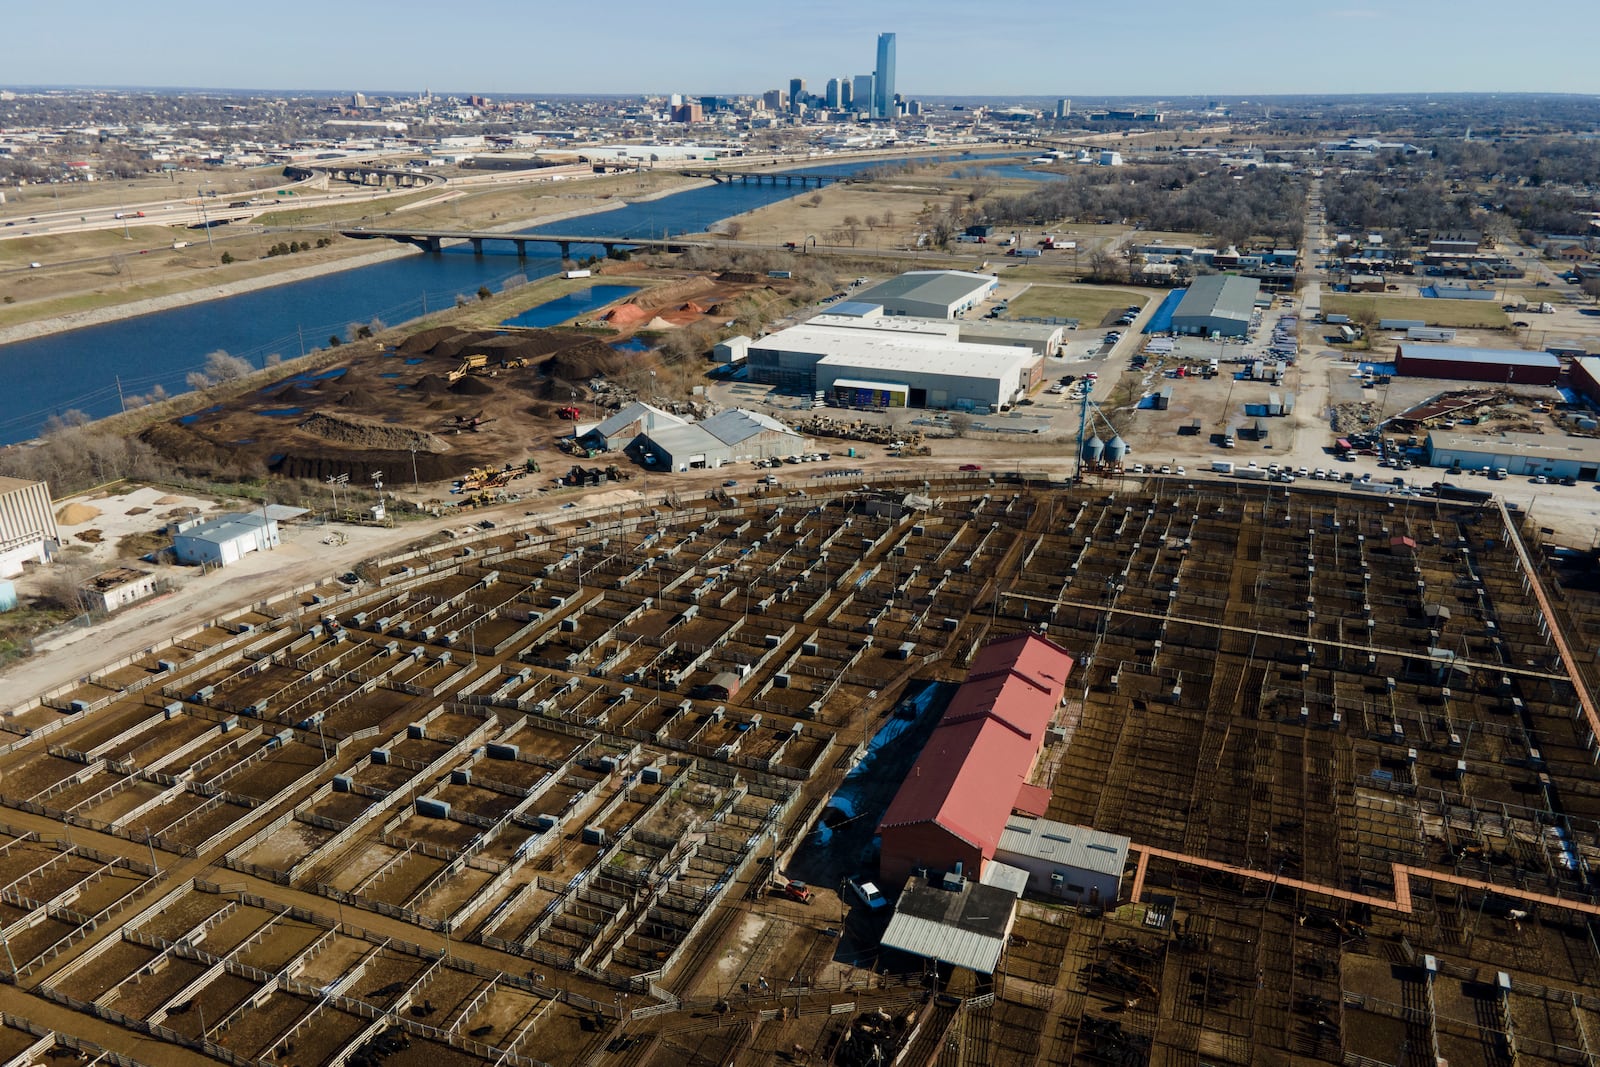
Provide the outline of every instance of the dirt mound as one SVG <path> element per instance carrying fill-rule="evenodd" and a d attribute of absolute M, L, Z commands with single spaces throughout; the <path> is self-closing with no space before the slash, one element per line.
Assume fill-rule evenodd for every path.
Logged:
<path fill-rule="evenodd" d="M 358 387 L 347 391 L 336 398 L 335 402 L 339 407 L 358 410 L 371 410 L 379 405 L 376 396 L 366 389 Z"/>
<path fill-rule="evenodd" d="M 611 376 L 619 373 L 628 368 L 632 362 L 628 356 L 613 349 L 607 344 L 592 338 L 588 338 L 555 356 L 550 360 L 546 369 L 550 379 L 561 379 L 573 382 L 583 382 L 596 375 Z"/>
<path fill-rule="evenodd" d="M 460 334 L 459 329 L 452 327 L 438 327 L 421 331 L 407 338 L 397 346 L 397 352 L 407 355 L 427 354 L 437 344 Z"/>
<path fill-rule="evenodd" d="M 83 503 L 74 502 L 66 505 L 56 512 L 56 519 L 59 525 L 68 526 L 81 525 L 102 515 L 99 509 Z"/>
<path fill-rule="evenodd" d="M 316 394 L 292 384 L 270 395 L 270 399 L 275 403 L 302 404 L 320 399 Z"/>
<path fill-rule="evenodd" d="M 260 469 L 255 460 L 245 458 L 234 449 L 223 447 L 206 437 L 176 422 L 155 423 L 139 434 L 139 438 L 187 472 L 200 473 L 223 471 L 255 474 Z"/>
<path fill-rule="evenodd" d="M 476 351 L 479 346 L 481 339 L 478 335 L 467 333 L 459 333 L 434 345 L 429 354 L 435 358 L 455 359 L 470 351 Z"/>
<path fill-rule="evenodd" d="M 424 482 L 433 482 L 458 477 L 475 462 L 469 457 L 420 452 L 375 450 L 358 453 L 339 453 L 333 452 L 309 454 L 284 453 L 271 468 L 278 475 L 289 478 L 304 478 L 320 482 L 331 476 L 347 474 L 352 484 L 369 484 L 376 472 L 385 472 L 391 477 L 403 470 L 407 479 L 411 477 L 413 455 L 415 459 L 417 477 Z"/>
<path fill-rule="evenodd" d="M 650 290 L 648 295 L 654 307 L 664 307 L 682 303 L 715 288 L 714 282 L 709 278 L 698 276 Z"/>
<path fill-rule="evenodd" d="M 432 434 L 402 427 L 339 416 L 317 413 L 298 423 L 299 429 L 330 441 L 367 448 L 408 451 L 413 448 L 423 451 L 442 452 L 450 449 L 447 444 Z"/>
<path fill-rule="evenodd" d="M 73 535 L 76 540 L 88 544 L 101 544 L 104 540 L 104 536 L 102 531 L 97 528 L 93 528 L 79 532 Z"/>
<path fill-rule="evenodd" d="M 656 331 L 674 329 L 679 325 L 657 315 L 644 325 L 643 329 L 649 331 Z"/>
<path fill-rule="evenodd" d="M 460 395 L 488 395 L 495 392 L 494 387 L 480 379 L 468 376 L 461 379 L 450 387 L 450 392 Z"/>
<path fill-rule="evenodd" d="M 649 320 L 652 311 L 631 302 L 626 302 L 619 305 L 602 315 L 602 319 L 619 328 L 624 329 L 636 326 Z"/>
<path fill-rule="evenodd" d="M 174 505 L 181 502 L 180 498 L 168 495 L 169 496 L 163 496 L 154 501 L 154 505 L 167 506 Z"/>
<path fill-rule="evenodd" d="M 519 348 L 522 342 L 520 338 L 509 335 L 484 337 L 477 341 L 477 348 L 481 351 L 497 355 L 506 350 Z"/>
<path fill-rule="evenodd" d="M 716 276 L 717 281 L 739 284 L 756 284 L 761 280 L 759 276 L 752 272 L 725 271 Z"/>
<path fill-rule="evenodd" d="M 447 391 L 450 384 L 445 378 L 439 375 L 430 373 L 417 380 L 412 387 L 417 392 L 427 394 L 435 394 Z"/>

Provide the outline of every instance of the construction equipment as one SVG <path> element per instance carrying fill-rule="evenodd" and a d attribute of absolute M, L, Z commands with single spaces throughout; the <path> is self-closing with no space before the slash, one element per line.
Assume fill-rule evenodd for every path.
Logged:
<path fill-rule="evenodd" d="M 581 409 L 574 406 L 564 406 L 557 409 L 557 415 L 559 419 L 574 421 L 579 420 L 582 416 Z"/>
<path fill-rule="evenodd" d="M 504 369 L 519 369 L 528 366 L 528 360 L 522 356 L 508 360 L 504 360 L 500 363 L 500 367 Z"/>
<path fill-rule="evenodd" d="M 447 380 L 453 384 L 471 372 L 484 369 L 487 365 L 488 359 L 487 354 L 474 354 L 464 357 L 459 365 L 448 373 Z"/>
<path fill-rule="evenodd" d="M 458 414 L 448 426 L 453 432 L 458 433 L 464 430 L 476 433 L 479 427 L 495 420 L 491 418 L 485 418 L 482 410 L 470 416 Z"/>

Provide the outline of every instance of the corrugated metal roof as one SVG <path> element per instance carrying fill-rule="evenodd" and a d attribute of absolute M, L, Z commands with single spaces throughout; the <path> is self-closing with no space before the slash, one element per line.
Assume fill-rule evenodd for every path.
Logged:
<path fill-rule="evenodd" d="M 795 432 L 784 424 L 764 414 L 736 407 L 722 412 L 698 424 L 707 432 L 729 445 L 736 445 L 763 432 L 773 431 L 798 436 Z"/>
<path fill-rule="evenodd" d="M 867 301 L 845 301 L 834 305 L 827 313 L 837 315 L 855 317 L 870 315 L 875 312 L 881 312 L 881 305 Z"/>
<path fill-rule="evenodd" d="M 1036 858 L 1069 867 L 1118 877 L 1123 873 L 1130 844 L 1130 838 L 1089 828 L 1014 814 L 1006 823 L 997 852 Z"/>
<path fill-rule="evenodd" d="M 1252 316 L 1260 284 L 1253 279 L 1230 275 L 1208 275 L 1194 280 L 1173 314 L 1174 319 L 1219 318 L 1249 322 Z"/>
<path fill-rule="evenodd" d="M 993 974 L 1005 945 L 1005 940 L 947 926 L 940 923 L 897 912 L 880 940 L 883 946 L 986 974 Z"/>
<path fill-rule="evenodd" d="M 672 426 L 688 425 L 687 420 L 643 402 L 635 401 L 618 410 L 596 425 L 590 432 L 598 432 L 603 436 L 609 438 L 625 430 L 637 420 L 641 422 L 642 431 L 647 432 Z"/>
<path fill-rule="evenodd" d="M 937 874 L 930 883 L 914 878 L 906 886 L 895 905 L 895 914 L 881 940 L 883 945 L 986 974 L 992 973 L 1003 950 L 1014 919 L 1018 896 L 1011 888 L 968 880 L 956 892 L 943 888 Z M 1010 879 L 1003 870 L 996 875 L 1004 881 Z"/>
<path fill-rule="evenodd" d="M 1578 462 L 1592 462 L 1600 460 L 1600 441 L 1584 438 L 1572 438 L 1548 434 L 1504 433 L 1497 435 L 1472 435 L 1449 432 L 1434 431 L 1427 436 L 1431 453 L 1475 453 L 1489 455 L 1509 455 L 1532 456 Z"/>
<path fill-rule="evenodd" d="M 232 513 L 217 516 L 181 531 L 176 536 L 219 544 L 234 540 L 267 526 L 272 521 L 258 513 Z"/>
<path fill-rule="evenodd" d="M 997 279 L 991 275 L 954 271 L 910 271 L 888 280 L 857 295 L 859 302 L 886 305 L 902 300 L 909 300 L 948 305 L 975 298 L 997 285 Z"/>
<path fill-rule="evenodd" d="M 990 856 L 999 842 L 1006 821 L 1038 753 L 1072 667 L 1072 658 L 1059 646 L 1037 635 L 1023 634 L 985 645 L 975 660 L 966 682 L 959 688 L 882 819 L 881 826 L 892 827 L 932 822 Z"/>
<path fill-rule="evenodd" d="M 1560 368 L 1560 358 L 1548 353 L 1465 346 L 1444 346 L 1433 344 L 1418 345 L 1401 343 L 1398 347 L 1396 358 L 1479 364 L 1522 366 L 1546 368 Z"/>

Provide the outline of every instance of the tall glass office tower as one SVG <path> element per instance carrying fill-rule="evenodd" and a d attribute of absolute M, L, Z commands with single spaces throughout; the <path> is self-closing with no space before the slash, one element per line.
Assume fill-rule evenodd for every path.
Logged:
<path fill-rule="evenodd" d="M 878 118 L 889 118 L 893 115 L 895 96 L 895 34 L 891 32 L 879 34 L 877 45 L 877 63 L 873 88 L 872 115 Z"/>

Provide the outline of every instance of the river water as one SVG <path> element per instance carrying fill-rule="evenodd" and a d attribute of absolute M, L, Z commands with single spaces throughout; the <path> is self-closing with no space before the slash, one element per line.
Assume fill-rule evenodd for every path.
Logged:
<path fill-rule="evenodd" d="M 541 278 L 561 269 L 557 246 L 529 245 L 527 258 L 519 260 L 512 245 L 491 242 L 480 256 L 468 244 L 436 254 L 422 252 L 373 265 L 137 317 L 0 346 L 0 371 L 7 383 L 6 403 L 0 406 L 0 445 L 34 437 L 48 418 L 72 409 L 97 418 L 120 411 L 122 395 L 146 394 L 159 385 L 171 394 L 187 391 L 186 376 L 204 365 L 206 354 L 221 349 L 261 366 L 273 353 L 290 359 L 327 344 L 333 334 L 348 339 L 351 326 L 377 320 L 392 325 L 446 307 L 486 286 L 495 291 L 516 277 Z M 785 185 L 729 183 L 688 190 L 651 201 L 526 229 L 520 232 L 581 235 L 657 237 L 705 231 L 719 221 L 811 190 Z M 875 165 L 871 161 L 804 167 L 805 172 L 847 175 Z M 604 254 L 599 245 L 572 247 L 573 258 Z"/>

